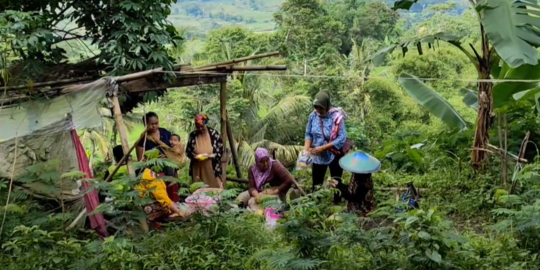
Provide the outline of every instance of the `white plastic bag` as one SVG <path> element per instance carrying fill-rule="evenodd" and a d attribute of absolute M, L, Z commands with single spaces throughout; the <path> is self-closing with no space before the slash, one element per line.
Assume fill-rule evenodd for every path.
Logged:
<path fill-rule="evenodd" d="M 304 151 L 302 151 L 299 156 L 296 163 L 296 167 L 295 170 L 298 171 L 304 170 L 310 168 L 312 164 L 312 159 L 311 154 L 308 153 Z"/>

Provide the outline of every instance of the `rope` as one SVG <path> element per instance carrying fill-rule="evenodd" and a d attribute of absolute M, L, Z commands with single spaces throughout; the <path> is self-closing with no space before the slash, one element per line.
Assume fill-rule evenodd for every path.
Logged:
<path fill-rule="evenodd" d="M 274 77 L 297 78 L 308 78 L 331 79 L 343 79 L 355 81 L 363 81 L 367 79 L 380 78 L 380 76 L 355 76 L 333 75 L 315 75 L 293 74 L 281 74 L 259 73 L 248 73 L 243 76 L 268 77 Z M 398 78 L 401 80 L 415 80 L 417 79 L 423 81 L 458 81 L 474 83 L 483 82 L 490 82 L 494 83 L 507 82 L 520 82 L 533 83 L 537 82 L 540 83 L 540 79 L 476 79 L 454 78 L 423 78 L 418 77 L 414 78 Z M 153 73 L 164 73 L 184 75 L 193 75 L 197 74 L 204 75 L 230 75 L 230 73 L 223 73 L 200 71 L 201 72 L 193 71 L 195 72 L 173 71 L 156 71 Z"/>

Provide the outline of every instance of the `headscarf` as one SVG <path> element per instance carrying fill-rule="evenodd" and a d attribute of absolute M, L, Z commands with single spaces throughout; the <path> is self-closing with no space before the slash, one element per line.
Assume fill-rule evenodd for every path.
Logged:
<path fill-rule="evenodd" d="M 195 117 L 195 124 L 198 126 L 206 126 L 206 125 L 208 122 L 208 116 L 205 114 L 200 114 Z"/>
<path fill-rule="evenodd" d="M 252 173 L 255 181 L 256 187 L 258 191 L 262 191 L 262 188 L 264 184 L 270 175 L 270 174 L 274 160 L 270 158 L 270 156 L 269 151 L 263 148 L 258 148 L 255 152 L 255 164 L 252 165 L 251 170 Z M 261 160 L 266 157 L 267 157 L 269 158 L 269 165 L 266 171 L 261 171 L 257 165 Z"/>
<path fill-rule="evenodd" d="M 326 110 L 327 112 L 331 107 L 330 96 L 328 92 L 326 91 L 320 91 L 320 92 L 316 94 L 315 99 L 313 103 L 314 106 L 319 106 Z"/>

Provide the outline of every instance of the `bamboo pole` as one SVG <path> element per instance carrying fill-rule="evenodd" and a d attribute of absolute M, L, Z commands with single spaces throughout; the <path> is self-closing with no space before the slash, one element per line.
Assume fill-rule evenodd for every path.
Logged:
<path fill-rule="evenodd" d="M 86 81 L 94 80 L 100 77 L 96 76 L 88 76 L 86 77 L 82 77 L 70 79 L 66 79 L 53 81 L 49 81 L 31 84 L 20 85 L 7 87 L 3 88 L 6 92 L 8 92 L 20 90 L 28 88 L 35 88 L 48 86 L 52 86 L 60 84 L 76 83 Z"/>
<path fill-rule="evenodd" d="M 527 159 L 519 157 L 509 152 L 499 148 L 491 144 L 487 144 L 487 147 L 490 149 L 477 149 L 480 150 L 484 150 L 488 152 L 495 152 L 501 156 L 505 154 L 509 157 L 513 159 L 514 161 L 523 163 L 527 163 L 528 161 Z M 491 151 L 488 150 L 491 149 Z"/>
<path fill-rule="evenodd" d="M 232 131 L 232 128 L 230 124 L 230 121 L 227 117 L 226 121 L 227 135 L 228 135 L 229 145 L 231 149 L 231 153 L 233 158 L 233 161 L 235 168 L 237 178 L 241 178 L 242 176 L 238 161 L 238 156 L 234 138 Z"/>
<path fill-rule="evenodd" d="M 115 117 L 116 124 L 118 129 L 121 140 L 124 156 L 129 155 L 130 150 L 129 146 L 127 130 L 124 124 L 119 102 L 117 95 L 117 91 L 115 90 L 112 95 L 111 100 Z M 148 232 L 149 228 L 147 223 L 146 218 L 140 218 L 139 223 L 140 227 L 143 232 Z M 131 161 L 126 157 L 127 160 L 126 165 L 128 169 L 128 172 L 131 177 L 135 177 L 135 172 L 131 164 Z"/>
<path fill-rule="evenodd" d="M 225 68 L 232 71 L 270 71 L 274 70 L 276 71 L 287 70 L 287 66 L 285 65 L 275 65 L 271 66 L 232 66 Z"/>
<path fill-rule="evenodd" d="M 135 80 L 151 76 L 155 73 L 160 73 L 165 70 L 162 67 L 149 70 L 133 73 L 121 76 L 115 77 L 116 82 L 119 83 Z M 179 64 L 173 66 L 173 71 L 177 70 L 181 70 L 184 66 L 189 66 L 189 64 Z"/>
<path fill-rule="evenodd" d="M 280 55 L 280 51 L 275 51 L 273 52 L 245 57 L 234 59 L 227 61 L 216 63 L 203 66 L 194 68 L 194 70 L 201 71 L 207 70 L 211 70 L 216 68 L 229 66 L 248 61 L 253 60 L 270 57 Z"/>
<path fill-rule="evenodd" d="M 226 81 L 220 83 L 220 115 L 221 121 L 220 125 L 221 129 L 221 134 L 223 145 L 224 153 L 226 148 L 227 142 L 227 113 L 226 108 L 227 102 L 226 104 L 227 98 L 227 85 Z M 227 163 L 224 167 L 223 169 L 223 162 L 222 165 L 222 174 L 223 172 L 222 178 L 223 188 L 227 187 L 226 186 L 226 181 Z"/>
<path fill-rule="evenodd" d="M 124 154 L 124 155 L 128 155 L 130 151 L 130 147 L 129 146 L 127 129 L 124 124 L 122 115 L 119 102 L 117 95 L 113 95 L 111 99 L 113 106 L 113 111 L 115 118 L 116 124 L 118 128 L 119 133 Z M 135 176 L 135 172 L 131 164 L 131 161 L 128 159 L 126 163 L 128 170 L 130 176 Z"/>
<path fill-rule="evenodd" d="M 114 176 L 125 161 L 128 160 L 129 157 L 131 153 L 139 143 L 145 136 L 146 134 L 146 130 L 144 130 L 140 137 L 137 140 L 130 148 L 127 153 L 125 153 L 121 160 L 117 163 L 115 168 L 106 179 L 105 182 L 109 182 Z"/>

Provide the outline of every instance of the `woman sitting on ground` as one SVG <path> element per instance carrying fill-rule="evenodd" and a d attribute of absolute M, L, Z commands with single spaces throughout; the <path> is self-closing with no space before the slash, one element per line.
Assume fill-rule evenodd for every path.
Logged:
<path fill-rule="evenodd" d="M 374 157 L 362 151 L 358 151 L 353 153 L 348 154 L 342 158 L 339 165 L 343 169 L 352 173 L 350 184 L 346 185 L 333 179 L 330 182 L 330 186 L 334 188 L 339 189 L 343 197 L 347 202 L 347 206 L 348 210 L 362 217 L 364 217 L 373 211 L 375 206 L 374 201 L 374 187 L 372 178 L 372 174 L 378 172 L 380 169 L 381 163 Z"/>
<path fill-rule="evenodd" d="M 157 178 L 156 173 L 146 167 L 142 174 L 142 178 L 139 185 L 135 186 L 140 193 L 140 198 L 146 198 L 150 193 L 155 202 L 143 206 L 143 209 L 147 216 L 149 221 L 152 221 L 183 214 L 178 207 L 168 196 L 165 182 Z"/>
<path fill-rule="evenodd" d="M 353 213 L 357 214 L 360 217 L 364 217 L 370 213 L 374 210 L 374 194 L 373 183 L 372 179 L 371 174 L 357 174 L 353 173 L 349 185 L 346 185 L 333 179 L 330 180 L 330 187 L 340 190 L 342 196 L 347 202 L 347 209 Z"/>
<path fill-rule="evenodd" d="M 255 153 L 255 164 L 253 164 L 248 172 L 249 184 L 248 190 L 240 194 L 237 199 L 252 210 L 256 211 L 261 209 L 259 205 L 260 201 L 261 195 L 277 195 L 282 202 L 286 202 L 286 195 L 293 182 L 293 177 L 279 161 L 271 159 L 268 151 L 263 148 L 258 148 Z M 276 188 L 263 190 L 264 187 L 267 183 Z"/>
<path fill-rule="evenodd" d="M 158 219 L 165 218 L 172 214 L 180 214 L 180 210 L 177 206 L 171 199 L 167 193 L 167 188 L 165 182 L 159 179 L 157 179 L 156 174 L 149 169 L 145 169 L 143 172 L 141 181 L 135 188 L 139 190 L 141 198 L 146 198 L 148 190 L 155 201 L 143 207 L 144 211 L 148 215 L 148 219 L 151 221 Z M 121 145 L 118 145 L 113 148 L 113 153 L 115 161 L 119 163 L 124 154 Z M 115 179 L 123 174 L 127 174 L 127 170 L 126 161 L 122 164 L 117 165 L 121 167 L 112 179 Z M 105 180 L 112 172 L 116 166 L 111 166 L 104 176 Z M 105 202 L 106 194 L 100 194 L 100 201 Z M 115 181 L 113 181 L 111 185 L 115 185 Z"/>

